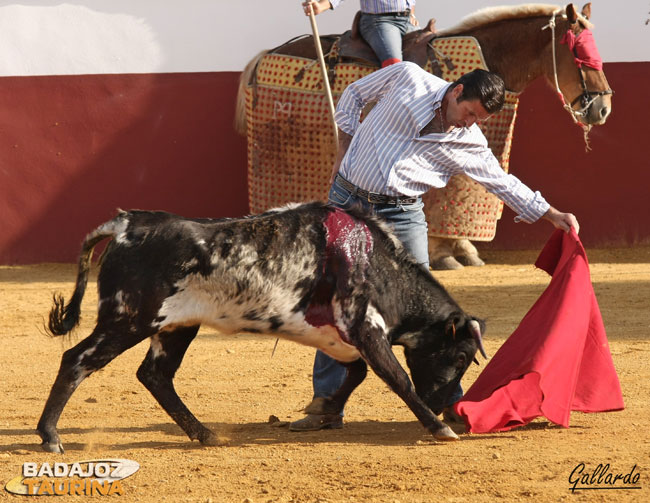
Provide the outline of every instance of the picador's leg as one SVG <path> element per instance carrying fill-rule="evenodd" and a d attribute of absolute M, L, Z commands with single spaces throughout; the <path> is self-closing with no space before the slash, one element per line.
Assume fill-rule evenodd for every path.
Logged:
<path fill-rule="evenodd" d="M 197 334 L 199 325 L 190 327 L 179 327 L 172 331 L 161 332 L 152 337 L 151 346 L 145 358 L 137 372 L 137 376 L 141 383 L 147 388 L 162 407 L 177 424 L 183 429 L 190 439 L 194 440 L 198 439 L 204 445 L 214 445 L 218 442 L 216 435 L 202 424 L 188 409 L 176 392 L 173 383 L 174 376 L 181 363 L 187 349 Z"/>
<path fill-rule="evenodd" d="M 361 358 L 353 362 L 345 364 L 347 372 L 346 377 L 342 385 L 332 396 L 327 398 L 317 397 L 304 409 L 307 414 L 315 414 L 319 415 L 328 414 L 339 414 L 343 409 L 349 397 L 352 393 L 365 378 L 367 374 L 367 363 Z"/>
<path fill-rule="evenodd" d="M 81 382 L 89 375 L 102 368 L 119 355 L 143 340 L 151 334 L 140 334 L 133 330 L 125 323 L 106 324 L 98 323 L 91 335 L 63 354 L 58 374 L 54 383 L 37 426 L 37 431 L 42 439 L 42 447 L 45 451 L 60 453 L 64 452 L 56 427 L 59 419 L 68 401 Z"/>

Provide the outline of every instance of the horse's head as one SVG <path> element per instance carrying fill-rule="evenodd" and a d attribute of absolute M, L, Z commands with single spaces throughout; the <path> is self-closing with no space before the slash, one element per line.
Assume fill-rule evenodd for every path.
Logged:
<path fill-rule="evenodd" d="M 576 120 L 586 125 L 599 125 L 604 124 L 612 109 L 612 91 L 603 72 L 602 60 L 598 52 L 591 30 L 591 25 L 588 20 L 591 14 L 591 4 L 587 3 L 583 8 L 580 16 L 573 4 L 568 4 L 565 10 L 566 20 L 557 23 L 556 44 L 556 50 L 557 60 L 554 69 L 563 98 L 570 107 L 573 115 Z"/>
<path fill-rule="evenodd" d="M 472 36 L 479 41 L 488 68 L 503 77 L 507 89 L 516 93 L 522 92 L 533 80 L 542 75 L 548 79 L 559 94 L 575 120 L 586 127 L 586 132 L 591 125 L 604 123 L 611 111 L 612 92 L 602 70 L 602 62 L 595 44 L 591 30 L 592 26 L 588 19 L 591 13 L 591 5 L 586 3 L 580 15 L 572 3 L 562 8 L 547 4 L 524 4 L 517 6 L 490 7 L 480 10 L 467 17 L 454 27 L 437 32 L 439 37 Z"/>

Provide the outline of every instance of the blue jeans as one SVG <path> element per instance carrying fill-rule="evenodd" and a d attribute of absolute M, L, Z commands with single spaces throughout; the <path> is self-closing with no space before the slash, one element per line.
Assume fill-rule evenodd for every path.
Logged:
<path fill-rule="evenodd" d="M 407 33 L 418 29 L 409 22 L 409 17 L 405 16 L 401 16 L 381 15 L 362 13 L 359 23 L 359 29 L 362 36 L 374 51 L 381 63 L 392 58 L 402 60 L 402 36 Z"/>
<path fill-rule="evenodd" d="M 396 236 L 416 260 L 420 264 L 428 270 L 428 249 L 427 226 L 422 204 L 420 197 L 414 204 L 404 205 L 372 204 L 347 190 L 335 180 L 330 190 L 328 199 L 330 204 L 343 209 L 347 209 L 354 205 L 360 205 L 385 219 L 392 228 Z M 346 368 L 335 360 L 318 350 L 314 362 L 312 379 L 314 394 L 314 398 L 332 396 L 340 387 L 346 378 Z M 462 397 L 463 393 L 460 384 L 450 398 L 449 404 L 453 404 Z"/>

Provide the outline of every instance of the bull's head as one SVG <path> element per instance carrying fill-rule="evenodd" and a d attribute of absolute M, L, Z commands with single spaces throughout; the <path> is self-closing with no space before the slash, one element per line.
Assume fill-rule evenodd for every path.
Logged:
<path fill-rule="evenodd" d="M 445 323 L 437 323 L 427 328 L 416 336 L 409 338 L 409 343 L 405 345 L 405 356 L 411 372 L 411 376 L 418 395 L 434 413 L 439 414 L 448 403 L 448 400 L 472 361 L 476 361 L 475 354 L 477 350 L 487 359 L 482 343 L 482 334 L 485 328 L 485 322 L 462 314 L 452 315 Z"/>

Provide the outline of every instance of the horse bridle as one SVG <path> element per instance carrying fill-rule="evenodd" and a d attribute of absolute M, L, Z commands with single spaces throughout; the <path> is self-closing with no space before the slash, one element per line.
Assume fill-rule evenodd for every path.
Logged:
<path fill-rule="evenodd" d="M 571 102 L 571 110 L 574 110 L 575 115 L 585 117 L 593 102 L 598 98 L 605 95 L 612 95 L 614 91 L 610 88 L 603 91 L 589 91 L 585 79 L 582 67 L 577 67 L 583 92 Z M 581 108 L 575 111 L 572 106 L 579 102 L 581 103 Z"/>
<path fill-rule="evenodd" d="M 585 141 L 587 138 L 588 131 L 592 127 L 579 121 L 579 117 L 585 117 L 593 103 L 597 99 L 602 96 L 613 94 L 613 90 L 609 88 L 603 91 L 589 91 L 585 79 L 583 69 L 578 65 L 576 65 L 579 75 L 583 92 L 572 101 L 569 106 L 559 86 L 557 74 L 555 27 L 555 17 L 563 11 L 560 8 L 552 13 L 551 17 L 548 24 L 542 27 L 542 30 L 550 28 L 552 35 L 552 52 L 554 79 L 556 90 L 563 102 L 563 106 L 571 115 L 575 123 L 579 125 L 585 129 Z M 581 108 L 575 111 L 572 106 L 579 102 L 581 103 Z"/>

